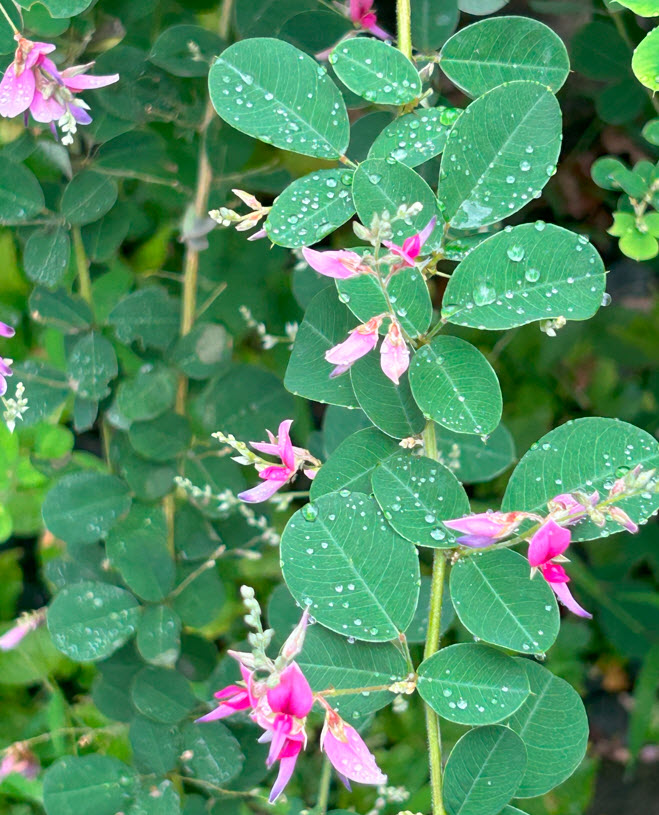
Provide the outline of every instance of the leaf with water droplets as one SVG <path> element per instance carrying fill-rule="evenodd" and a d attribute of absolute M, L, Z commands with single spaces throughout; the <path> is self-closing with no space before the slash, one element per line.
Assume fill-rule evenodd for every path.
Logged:
<path fill-rule="evenodd" d="M 442 70 L 455 85 L 472 97 L 476 97 L 504 83 L 516 80 L 532 81 L 549 87 L 553 92 L 557 92 L 564 83 L 569 73 L 569 60 L 566 48 L 561 40 L 549 27 L 538 21 L 524 17 L 496 17 L 477 22 L 462 29 L 442 47 L 440 65 Z"/>
<path fill-rule="evenodd" d="M 407 628 L 413 617 L 419 594 L 419 562 L 413 545 L 397 535 L 386 522 L 374 499 L 362 493 L 343 491 L 322 496 L 294 514 L 285 528 L 281 542 L 281 562 L 284 578 L 293 596 L 302 607 L 308 606 L 311 614 L 321 623 L 339 634 L 361 640 L 380 642 L 394 639 Z"/>
<path fill-rule="evenodd" d="M 448 322 L 481 329 L 501 330 L 523 325 L 536 320 L 554 319 L 583 320 L 592 316 L 601 305 L 606 283 L 604 264 L 597 251 L 585 237 L 556 226 L 539 221 L 535 224 L 525 224 L 506 229 L 485 240 L 472 250 L 453 272 L 444 295 L 443 316 Z"/>
<path fill-rule="evenodd" d="M 539 796 L 549 791 L 564 781 L 576 770 L 586 753 L 589 732 L 587 715 L 579 694 L 564 680 L 555 676 L 545 668 L 535 662 L 516 658 L 516 662 L 525 670 L 530 686 L 531 694 L 506 724 L 524 740 L 528 759 L 526 769 L 516 793 L 516 797 L 527 798 Z"/>
<path fill-rule="evenodd" d="M 48 627 L 53 641 L 58 650 L 77 662 L 87 662 L 101 660 L 113 653 L 135 632 L 140 608 L 138 601 L 130 592 L 107 583 L 83 581 L 64 588 L 53 600 L 48 611 Z"/>
<path fill-rule="evenodd" d="M 444 786 L 444 801 L 448 815 L 497 815 L 515 793 L 526 766 L 526 754 L 524 743 L 516 733 L 503 726 L 488 726 L 473 729 L 462 736 L 451 752 L 445 769 Z"/>
<path fill-rule="evenodd" d="M 31 281 L 51 288 L 59 283 L 65 274 L 70 258 L 70 242 L 68 232 L 63 226 L 39 228 L 30 235 L 25 245 L 23 260 L 26 275 Z"/>
<path fill-rule="evenodd" d="M 443 718 L 460 724 L 475 725 L 487 725 L 499 722 L 511 715 L 524 703 L 530 692 L 529 682 L 522 666 L 518 661 L 495 649 L 481 644 L 465 643 L 450 646 L 436 653 L 422 663 L 418 670 L 418 690 L 423 699 Z"/>
<path fill-rule="evenodd" d="M 314 500 L 324 494 L 343 489 L 371 493 L 371 475 L 379 463 L 393 453 L 398 447 L 397 441 L 379 431 L 378 429 L 371 427 L 352 434 L 341 443 L 322 467 L 312 482 L 310 493 L 310 499 Z"/>
<path fill-rule="evenodd" d="M 361 37 L 341 41 L 331 52 L 329 59 L 339 79 L 353 92 L 373 103 L 398 106 L 411 102 L 420 95 L 422 88 L 420 77 L 413 63 L 399 50 L 376 39 Z"/>
<path fill-rule="evenodd" d="M 406 220 L 399 220 L 393 223 L 393 241 L 398 244 L 422 230 L 434 216 L 438 216 L 437 201 L 432 190 L 424 180 L 410 168 L 391 158 L 386 159 L 369 159 L 361 163 L 355 173 L 353 185 L 353 195 L 357 212 L 363 224 L 369 226 L 374 215 L 380 216 L 385 210 L 393 218 L 401 204 L 410 205 L 417 202 L 422 204 L 422 209 L 417 215 Z M 429 251 L 441 239 L 442 229 L 437 227 L 429 239 L 424 249 Z"/>
<path fill-rule="evenodd" d="M 275 244 L 291 248 L 309 246 L 320 241 L 347 221 L 355 212 L 351 189 L 353 178 L 353 170 L 337 169 L 318 170 L 293 182 L 276 198 L 265 225 L 268 236 Z"/>
<path fill-rule="evenodd" d="M 474 435 L 453 432 L 436 424 L 436 439 L 440 462 L 454 473 L 461 483 L 480 483 L 489 481 L 507 469 L 515 461 L 515 445 L 512 435 L 505 425 L 501 424 L 485 439 Z"/>
<path fill-rule="evenodd" d="M 36 215 L 45 207 L 44 195 L 38 180 L 32 172 L 21 164 L 15 163 L 5 158 L 0 165 L 0 224 L 8 224 L 19 223 Z"/>
<path fill-rule="evenodd" d="M 67 364 L 67 373 L 70 384 L 78 396 L 86 400 L 99 401 L 110 393 L 109 382 L 118 375 L 118 364 L 116 354 L 112 345 L 101 333 L 92 331 L 78 340 L 68 355 Z"/>
<path fill-rule="evenodd" d="M 450 127 L 455 122 L 455 115 L 450 108 L 438 107 L 419 110 L 396 119 L 387 126 L 374 141 L 368 153 L 369 158 L 392 158 L 407 166 L 412 168 L 440 154 L 444 148 Z"/>
<path fill-rule="evenodd" d="M 473 345 L 459 338 L 450 336 L 440 336 L 418 350 L 412 359 L 409 376 L 413 396 L 426 417 L 454 431 L 482 435 L 492 432 L 500 422 L 502 410 L 502 395 L 496 374 L 487 360 Z"/>
<path fill-rule="evenodd" d="M 330 287 L 318 293 L 311 301 L 297 335 L 284 380 L 284 385 L 290 392 L 311 400 L 349 407 L 360 407 L 353 391 L 349 375 L 344 375 L 329 379 L 333 366 L 325 360 L 325 353 L 332 347 L 346 339 L 348 332 L 358 324 L 346 307 L 339 302 L 335 291 Z"/>
<path fill-rule="evenodd" d="M 80 756 L 66 756 L 58 760 L 45 771 L 43 793 L 44 807 L 47 815 L 77 815 L 85 811 L 99 815 L 114 815 L 118 812 L 129 809 L 137 782 L 134 770 L 114 757 L 95 754 Z"/>
<path fill-rule="evenodd" d="M 151 605 L 146 607 L 138 624 L 136 642 L 139 653 L 146 662 L 163 667 L 172 667 L 176 662 L 180 653 L 180 639 L 182 623 L 178 614 L 165 605 Z"/>
<path fill-rule="evenodd" d="M 447 468 L 429 458 L 399 451 L 380 463 L 373 475 L 373 492 L 391 526 L 403 537 L 418 545 L 436 548 L 450 548 L 455 546 L 455 533 L 444 527 L 441 521 L 461 517 L 469 513 L 469 500 L 462 486 Z"/>
<path fill-rule="evenodd" d="M 450 132 L 442 157 L 438 197 L 444 208 L 444 215 L 455 229 L 469 229 L 492 224 L 518 211 L 531 200 L 540 196 L 541 191 L 555 170 L 561 144 L 561 112 L 557 100 L 549 90 L 534 82 L 515 81 L 492 89 L 469 105 Z M 522 169 L 522 162 L 528 162 L 528 169 Z"/>
<path fill-rule="evenodd" d="M 90 470 L 75 472 L 64 476 L 47 494 L 42 509 L 44 523 L 50 532 L 70 544 L 83 543 L 93 543 L 105 537 L 116 521 L 130 509 L 131 499 L 127 485 L 119 478 Z"/>
<path fill-rule="evenodd" d="M 639 464 L 646 470 L 659 468 L 659 445 L 656 439 L 645 431 L 617 419 L 593 417 L 587 417 L 565 423 L 544 436 L 523 456 L 512 475 L 503 498 L 502 509 L 546 512 L 546 502 L 558 494 L 578 492 L 589 494 L 597 490 L 603 499 L 616 481 Z M 650 490 L 629 498 L 624 498 L 616 504 L 637 523 L 645 523 L 659 508 L 659 493 Z M 571 527 L 573 540 L 591 540 L 621 531 L 621 526 L 608 519 L 604 527 L 599 527 L 588 518 Z"/>
<path fill-rule="evenodd" d="M 393 310 L 403 329 L 411 338 L 427 332 L 432 316 L 432 304 L 426 282 L 420 271 L 415 268 L 404 268 L 395 274 L 386 286 L 386 296 L 383 290 L 382 285 L 375 274 L 364 274 L 343 280 L 336 280 L 339 296 L 361 322 L 366 322 L 374 316 Z M 388 329 L 388 323 L 381 326 L 380 333 L 384 334 Z"/>
<path fill-rule="evenodd" d="M 350 375 L 355 395 L 361 408 L 371 421 L 386 434 L 398 439 L 416 435 L 422 431 L 425 423 L 424 418 L 413 398 L 407 373 L 403 374 L 398 385 L 392 382 L 382 371 L 378 354 L 374 352 L 358 360 L 350 369 Z"/>
<path fill-rule="evenodd" d="M 180 721 L 195 708 L 197 701 L 188 681 L 179 673 L 170 669 L 153 666 L 145 666 L 136 676 L 132 683 L 131 690 L 132 701 L 138 711 L 149 719 L 166 724 L 174 724 Z"/>
<path fill-rule="evenodd" d="M 184 728 L 182 734 L 182 744 L 185 756 L 184 763 L 189 775 L 214 785 L 223 785 L 239 773 L 243 765 L 245 758 L 236 739 L 228 728 L 221 722 L 200 725 L 190 721 Z"/>
<path fill-rule="evenodd" d="M 522 653 L 543 653 L 552 645 L 558 633 L 560 621 L 556 600 L 548 583 L 542 577 L 530 578 L 530 569 L 527 559 L 509 548 L 496 551 L 474 553 L 460 559 L 452 569 L 450 581 L 451 596 L 457 613 L 464 626 L 475 636 L 487 642 Z"/>
<path fill-rule="evenodd" d="M 349 123 L 345 104 L 338 89 L 321 66 L 310 57 L 288 43 L 269 38 L 255 38 L 237 42 L 224 51 L 211 67 L 209 75 L 209 90 L 212 103 L 220 117 L 238 130 L 282 149 L 326 159 L 337 158 L 345 152 L 349 141 Z"/>

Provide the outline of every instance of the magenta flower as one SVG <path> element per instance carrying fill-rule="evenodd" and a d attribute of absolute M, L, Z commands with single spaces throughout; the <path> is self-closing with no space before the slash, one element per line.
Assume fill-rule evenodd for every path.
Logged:
<path fill-rule="evenodd" d="M 512 534 L 526 518 L 533 517 L 530 513 L 522 512 L 501 512 L 497 511 L 471 515 L 452 520 L 443 521 L 444 525 L 451 529 L 465 534 L 457 539 L 457 542 L 463 545 L 477 548 L 491 545 L 498 540 L 505 538 Z"/>
<path fill-rule="evenodd" d="M 401 257 L 404 266 L 412 267 L 416 265 L 416 260 L 420 254 L 423 246 L 426 242 L 433 231 L 437 222 L 437 216 L 433 217 L 422 231 L 405 240 L 402 247 L 390 241 L 383 241 L 383 244 L 395 255 Z"/>
<path fill-rule="evenodd" d="M 591 614 L 581 607 L 573 597 L 567 585 L 570 579 L 560 562 L 567 561 L 563 554 L 570 544 L 571 532 L 557 524 L 554 520 L 549 518 L 532 537 L 529 544 L 528 557 L 531 567 L 531 577 L 539 570 L 554 592 L 561 603 L 578 616 L 592 618 Z"/>
<path fill-rule="evenodd" d="M 5 632 L 0 638 L 0 651 L 7 651 L 12 650 L 17 647 L 27 634 L 34 630 L 45 622 L 45 608 L 37 611 L 23 614 L 10 629 Z"/>
<path fill-rule="evenodd" d="M 369 785 L 380 785 L 386 783 L 387 777 L 378 767 L 374 757 L 357 731 L 343 720 L 334 710 L 327 709 L 326 716 L 320 739 L 320 746 L 336 770 L 345 786 L 350 789 L 349 780 Z"/>
<path fill-rule="evenodd" d="M 343 250 L 319 252 L 310 248 L 303 248 L 302 253 L 309 266 L 322 275 L 337 279 L 348 279 L 366 273 L 370 273 L 370 269 L 362 263 L 362 259 L 357 253 L 347 250 Z"/>
<path fill-rule="evenodd" d="M 39 760 L 25 744 L 18 742 L 11 745 L 7 748 L 0 764 L 0 782 L 13 773 L 21 775 L 28 780 L 32 780 L 37 777 L 41 769 Z"/>
<path fill-rule="evenodd" d="M 278 436 L 274 437 L 268 430 L 270 442 L 264 443 L 250 442 L 250 446 L 260 452 L 279 456 L 282 465 L 271 465 L 260 470 L 259 477 L 265 481 L 251 489 L 238 494 L 238 498 L 249 503 L 256 503 L 266 500 L 270 497 L 295 476 L 297 467 L 294 449 L 290 437 L 290 430 L 293 420 L 284 420 L 279 427 Z"/>
<path fill-rule="evenodd" d="M 329 377 L 335 377 L 346 372 L 354 362 L 371 351 L 376 347 L 379 336 L 378 331 L 386 314 L 381 314 L 372 318 L 367 322 L 358 326 L 350 332 L 348 338 L 343 342 L 328 350 L 325 355 L 325 359 L 336 366 Z"/>
<path fill-rule="evenodd" d="M 350 0 L 347 11 L 349 16 L 353 23 L 363 29 L 368 31 L 375 36 L 383 40 L 391 39 L 391 35 L 387 32 L 377 25 L 377 14 L 373 10 L 374 0 Z"/>
<path fill-rule="evenodd" d="M 214 710 L 196 720 L 198 722 L 205 722 L 219 720 L 238 712 L 252 708 L 254 704 L 254 699 L 251 690 L 251 682 L 252 674 L 241 663 L 240 668 L 246 687 L 244 688 L 235 684 L 227 686 L 214 694 L 214 697 L 220 701 L 219 706 Z"/>
<path fill-rule="evenodd" d="M 55 50 L 56 46 L 48 43 L 33 42 L 16 34 L 17 46 L 14 59 L 8 66 L 0 83 L 0 115 L 5 117 L 12 118 L 27 110 L 32 103 L 36 89 L 37 77 L 37 67 L 47 54 Z"/>
<path fill-rule="evenodd" d="M 408 369 L 410 360 L 410 354 L 408 346 L 402 336 L 400 326 L 396 320 L 392 320 L 391 324 L 380 349 L 382 370 L 391 381 L 398 385 L 400 378 Z"/>
<path fill-rule="evenodd" d="M 12 375 L 11 365 L 12 361 L 11 359 L 0 357 L 0 397 L 6 393 L 7 389 L 7 378 Z M 12 327 L 0 321 L 0 336 L 10 338 L 14 336 L 15 332 Z"/>

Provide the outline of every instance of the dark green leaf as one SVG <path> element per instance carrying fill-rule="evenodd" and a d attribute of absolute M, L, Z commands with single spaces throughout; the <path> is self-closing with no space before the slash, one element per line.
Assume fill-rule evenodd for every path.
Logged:
<path fill-rule="evenodd" d="M 104 216 L 116 202 L 118 192 L 116 183 L 113 179 L 91 170 L 83 170 L 70 181 L 63 193 L 61 204 L 61 210 L 64 217 L 72 224 L 78 226 L 91 223 Z"/>
<path fill-rule="evenodd" d="M 61 227 L 41 228 L 34 231 L 26 242 L 23 259 L 26 276 L 33 282 L 50 287 L 56 286 L 62 279 L 69 264 L 70 252 L 70 242 L 67 230 Z"/>
<path fill-rule="evenodd" d="M 368 158 L 392 158 L 409 167 L 415 167 L 441 153 L 445 145 L 451 122 L 446 119 L 446 107 L 427 108 L 410 113 L 396 119 L 383 130 L 373 143 L 368 154 Z"/>
<path fill-rule="evenodd" d="M 113 346 L 101 333 L 91 332 L 79 339 L 69 354 L 67 362 L 67 373 L 72 388 L 80 398 L 96 402 L 102 399 L 110 393 L 109 382 L 118 375 L 118 366 L 117 359 Z"/>
<path fill-rule="evenodd" d="M 47 815 L 78 815 L 82 812 L 87 811 L 96 815 L 113 815 L 129 806 L 136 784 L 136 779 L 132 769 L 116 758 L 96 754 L 81 756 L 67 756 L 58 760 L 45 772 L 43 793 L 44 805 Z"/>
<path fill-rule="evenodd" d="M 131 692 L 134 705 L 146 717 L 154 721 L 166 724 L 175 724 L 188 715 L 197 705 L 197 701 L 186 679 L 175 671 L 160 667 L 149 666 L 142 669 L 136 676 L 133 682 Z"/>

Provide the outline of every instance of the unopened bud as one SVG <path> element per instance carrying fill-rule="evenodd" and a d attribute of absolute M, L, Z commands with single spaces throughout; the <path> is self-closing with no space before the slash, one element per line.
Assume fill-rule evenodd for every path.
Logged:
<path fill-rule="evenodd" d="M 301 619 L 293 631 L 289 636 L 281 649 L 280 654 L 283 657 L 289 662 L 293 660 L 302 650 L 304 643 L 309 614 L 309 609 L 307 605 L 304 610 Z"/>
<path fill-rule="evenodd" d="M 619 507 L 613 506 L 608 508 L 609 517 L 614 521 L 632 533 L 638 532 L 639 527 L 629 516 L 626 512 Z"/>

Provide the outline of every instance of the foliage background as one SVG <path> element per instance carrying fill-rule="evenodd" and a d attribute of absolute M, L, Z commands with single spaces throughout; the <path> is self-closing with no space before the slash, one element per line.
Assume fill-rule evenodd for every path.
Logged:
<path fill-rule="evenodd" d="M 237 492 L 245 483 L 240 467 L 212 453 L 210 433 L 218 429 L 255 440 L 287 414 L 295 417 L 296 438 L 323 456 L 345 429 L 341 416 L 288 395 L 281 383 L 289 356 L 286 323 L 300 320 L 313 291 L 290 252 L 225 230 L 213 230 L 199 256 L 199 304 L 203 310 L 193 344 L 177 343 L 182 273 L 191 239 L 189 206 L 196 194 L 200 157 L 206 155 L 212 174 L 208 206 L 236 205 L 230 188 L 239 186 L 270 202 L 292 179 L 324 164 L 311 159 L 271 150 L 207 115 L 206 74 L 209 60 L 233 37 L 278 35 L 313 53 L 333 43 L 318 26 L 287 23 L 296 13 L 318 5 L 304 0 L 280 0 L 274 22 L 258 11 L 265 3 L 238 0 L 229 18 L 210 0 L 105 0 L 71 3 L 72 17 L 50 16 L 67 4 L 53 1 L 43 5 L 23 3 L 26 31 L 57 44 L 69 63 L 96 59 L 96 73 L 121 72 L 120 84 L 89 95 L 95 121 L 70 152 L 52 141 L 50 134 L 12 120 L 0 123 L 0 319 L 17 326 L 18 336 L 0 350 L 16 359 L 14 382 L 24 381 L 31 408 L 13 437 L 0 427 L 0 616 L 8 622 L 23 610 L 41 607 L 63 584 L 84 578 L 131 585 L 144 563 L 105 564 L 102 548 L 63 543 L 44 531 L 41 506 L 50 487 L 69 472 L 103 470 L 103 457 L 141 501 L 151 505 L 156 527 L 166 519 L 155 504 L 171 492 L 177 470 L 197 483 Z M 541 434 L 570 418 L 591 415 L 619 417 L 657 435 L 659 410 L 657 260 L 636 262 L 621 255 L 616 239 L 606 234 L 619 193 L 600 189 L 589 177 L 594 159 L 609 153 L 629 162 L 658 161 L 659 150 L 640 135 L 654 105 L 630 72 L 631 49 L 649 23 L 596 2 L 512 1 L 500 13 L 522 13 L 546 22 L 568 43 L 573 71 L 560 95 L 564 118 L 564 141 L 558 173 L 523 214 L 587 233 L 606 261 L 611 304 L 587 322 L 571 322 L 550 341 L 532 325 L 504 333 L 458 332 L 485 352 L 495 366 L 504 392 L 504 420 L 514 436 L 518 458 Z M 657 794 L 656 751 L 641 743 L 656 741 L 659 724 L 650 693 L 629 727 L 632 698 L 641 673 L 657 650 L 658 531 L 654 520 L 637 537 L 611 536 L 580 552 L 573 580 L 595 614 L 595 622 L 565 621 L 547 665 L 583 693 L 592 727 L 590 756 L 575 776 L 552 794 L 525 804 L 532 815 L 645 811 Z M 170 561 L 157 570 L 144 598 L 158 599 L 224 545 L 222 557 L 173 602 L 185 625 L 176 667 L 203 700 L 222 683 L 228 669 L 217 653 L 243 637 L 237 586 L 249 582 L 277 613 L 278 554 L 251 517 L 217 510 L 217 503 L 180 501 L 176 517 L 177 576 Z M 127 722 L 134 714 L 125 689 L 134 664 L 130 654 L 96 666 L 76 664 L 55 651 L 44 628 L 32 634 L 20 651 L 0 655 L 2 706 L 0 745 L 51 732 L 35 749 L 44 765 L 72 752 L 110 755 L 131 762 Z M 387 710 L 376 721 L 374 741 L 393 784 L 399 778 L 412 796 L 403 806 L 422 811 L 428 804 L 421 705 L 416 698 L 402 714 Z M 163 433 L 190 452 L 144 457 L 126 422 L 171 417 L 180 372 L 189 375 L 189 429 L 164 423 Z M 15 775 L 0 784 L 0 812 L 16 815 L 43 812 L 41 782 L 20 782 Z M 261 811 L 262 801 L 240 796 L 217 799 L 211 790 L 186 786 L 184 813 Z M 37 177 L 46 203 L 28 218 L 12 215 L 5 190 L 25 187 L 16 165 Z M 280 812 L 295 812 L 315 799 L 320 760 L 309 753 Z M 361 121 L 348 155 L 360 157 L 387 116 L 358 106 L 350 114 Z M 238 726 L 234 731 L 249 758 L 231 788 L 248 791 L 262 781 L 261 756 Z M 161 34 L 176 25 L 199 25 L 200 60 L 190 59 L 180 37 L 162 41 Z M 508 474 L 469 489 L 476 504 L 498 505 Z M 367 812 L 376 794 L 362 787 L 351 798 L 339 791 L 334 803 Z M 85 304 L 77 281 L 86 256 L 90 262 L 93 306 Z M 381 25 L 394 31 L 394 4 L 378 3 Z M 255 321 L 282 340 L 265 351 Z M 8 63 L 13 40 L 0 22 L 0 48 Z M 281 530 L 288 514 L 265 510 L 274 529 Z M 43 254 L 61 230 L 60 253 Z M 79 347 L 92 328 L 98 348 Z M 451 89 L 449 104 L 462 107 L 467 100 Z M 449 91 L 436 71 L 436 91 Z"/>

